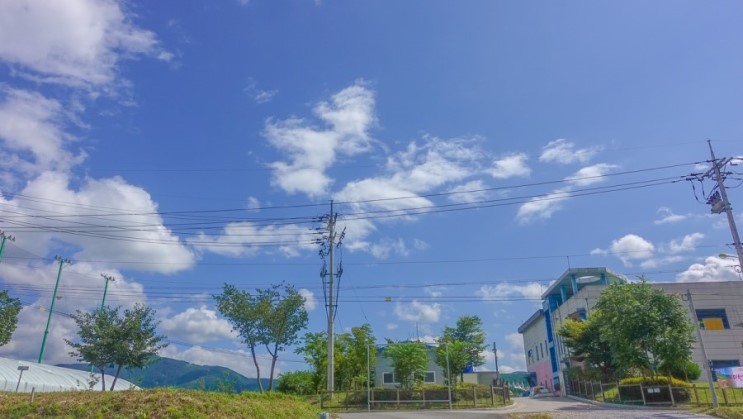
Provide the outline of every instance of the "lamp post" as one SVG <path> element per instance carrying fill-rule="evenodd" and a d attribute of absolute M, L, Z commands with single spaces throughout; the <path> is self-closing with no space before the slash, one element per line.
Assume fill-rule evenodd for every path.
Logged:
<path fill-rule="evenodd" d="M 100 309 L 102 310 L 104 308 L 109 282 L 115 281 L 115 277 L 109 275 L 103 274 L 101 274 L 101 277 L 104 278 L 105 282 L 103 297 Z"/>
<path fill-rule="evenodd" d="M 15 237 L 11 235 L 7 235 L 4 231 L 0 230 L 0 236 L 2 239 L 0 245 L 0 258 L 2 257 L 3 251 L 7 240 L 9 240 L 13 243 L 15 241 Z"/>
<path fill-rule="evenodd" d="M 55 256 L 55 260 L 59 262 L 59 267 L 54 290 L 49 311 L 48 319 L 46 325 L 43 338 L 41 347 L 38 359 L 38 363 L 42 362 L 43 355 L 48 335 L 51 318 L 57 293 L 62 270 L 64 263 L 70 263 L 70 259 L 64 259 L 59 256 Z"/>

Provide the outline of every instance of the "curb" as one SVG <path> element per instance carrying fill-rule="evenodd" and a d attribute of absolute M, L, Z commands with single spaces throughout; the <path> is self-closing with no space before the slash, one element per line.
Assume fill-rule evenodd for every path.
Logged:
<path fill-rule="evenodd" d="M 615 408 L 621 410 L 687 410 L 677 406 L 642 406 L 619 404 L 600 402 L 595 400 L 587 399 L 572 395 L 568 395 L 567 398 L 570 399 L 590 404 L 598 406 Z"/>

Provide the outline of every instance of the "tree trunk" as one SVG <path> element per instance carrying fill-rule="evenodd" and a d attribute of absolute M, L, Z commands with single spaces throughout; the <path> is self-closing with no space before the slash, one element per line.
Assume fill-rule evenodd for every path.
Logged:
<path fill-rule="evenodd" d="M 122 367 L 121 363 L 117 368 L 116 373 L 114 377 L 113 382 L 111 386 L 110 391 L 113 391 L 115 387 L 115 385 L 119 375 L 122 368 Z"/>
<path fill-rule="evenodd" d="M 254 345 L 249 345 L 250 347 L 252 357 L 254 364 L 256 368 L 256 373 L 259 391 L 261 393 L 265 392 L 264 391 L 262 384 L 259 364 L 258 364 Z"/>
<path fill-rule="evenodd" d="M 104 391 L 106 390 L 105 385 L 105 370 L 104 368 L 100 368 L 101 374 L 101 379 L 102 391 Z"/>
<path fill-rule="evenodd" d="M 273 381 L 274 376 L 275 364 L 277 360 L 277 353 L 278 349 L 277 346 L 279 345 L 275 345 L 273 353 L 266 344 L 266 348 L 272 358 L 271 365 L 268 391 L 272 391 Z"/>

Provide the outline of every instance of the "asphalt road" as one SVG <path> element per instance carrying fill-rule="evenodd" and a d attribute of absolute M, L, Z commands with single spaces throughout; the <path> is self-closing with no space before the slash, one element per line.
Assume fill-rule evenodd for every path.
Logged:
<path fill-rule="evenodd" d="M 648 409 L 626 408 L 596 405 L 563 398 L 548 397 L 535 399 L 529 398 L 515 398 L 513 406 L 501 409 L 484 410 L 482 409 L 462 410 L 390 411 L 379 411 L 351 413 L 340 413 L 340 419 L 416 419 L 439 418 L 473 419 L 512 418 L 527 417 L 532 414 L 537 413 L 548 414 L 551 418 L 560 419 L 576 418 L 627 419 L 638 419 L 655 418 L 659 419 L 694 418 L 713 418 L 707 415 L 690 413 L 682 410 L 670 409 Z"/>

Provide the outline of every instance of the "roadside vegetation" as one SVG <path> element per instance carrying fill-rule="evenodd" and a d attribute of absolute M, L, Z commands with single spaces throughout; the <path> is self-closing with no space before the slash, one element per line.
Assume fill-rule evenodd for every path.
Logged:
<path fill-rule="evenodd" d="M 317 405 L 297 397 L 278 393 L 268 393 L 244 392 L 240 394 L 174 389 L 158 389 L 154 390 L 136 390 L 112 392 L 101 392 L 97 391 L 46 393 L 36 394 L 32 403 L 29 394 L 7 393 L 0 393 L 0 418 L 45 418 L 49 417 L 70 418 L 136 418 L 140 419 L 157 418 L 237 418 L 316 419 L 321 411 Z"/>

